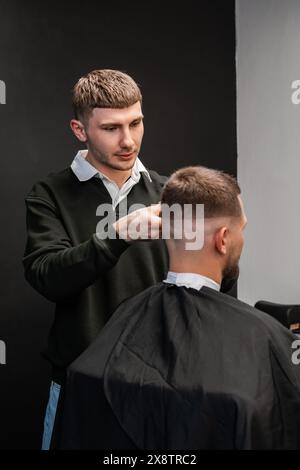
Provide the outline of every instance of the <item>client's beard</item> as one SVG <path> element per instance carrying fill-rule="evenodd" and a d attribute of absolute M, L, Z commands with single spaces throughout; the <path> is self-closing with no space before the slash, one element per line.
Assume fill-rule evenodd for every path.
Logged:
<path fill-rule="evenodd" d="M 234 264 L 233 264 L 226 266 L 225 267 L 222 274 L 222 278 L 221 291 L 225 293 L 231 290 L 232 288 L 236 283 L 238 279 L 239 275 L 239 266 L 238 261 Z"/>

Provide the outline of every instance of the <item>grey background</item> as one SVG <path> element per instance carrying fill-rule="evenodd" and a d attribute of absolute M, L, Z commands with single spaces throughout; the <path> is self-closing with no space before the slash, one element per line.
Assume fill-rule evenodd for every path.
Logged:
<path fill-rule="evenodd" d="M 299 246 L 300 221 L 299 214 L 300 184 L 300 105 L 294 105 L 291 100 L 292 91 L 291 84 L 294 80 L 300 79 L 300 0 L 238 0 L 236 4 L 237 56 L 237 129 L 238 151 L 238 176 L 249 221 L 246 231 L 246 241 L 241 263 L 241 272 L 238 291 L 240 298 L 252 304 L 261 299 L 284 303 L 300 303 L 299 281 L 300 277 Z"/>
<path fill-rule="evenodd" d="M 0 79 L 5 81 L 7 88 L 7 103 L 0 106 L 1 181 L 0 188 L 1 206 L 0 339 L 7 343 L 7 365 L 0 365 L 0 417 L 0 449 L 38 449 L 41 443 L 42 423 L 49 388 L 50 368 L 41 355 L 52 319 L 54 305 L 39 296 L 24 280 L 21 261 L 25 243 L 25 209 L 24 198 L 36 180 L 43 178 L 50 172 L 59 171 L 70 164 L 79 146 L 68 127 L 71 116 L 70 89 L 80 76 L 95 68 L 117 68 L 128 72 L 140 83 L 144 97 L 145 131 L 144 143 L 140 155 L 146 165 L 164 174 L 184 165 L 201 164 L 236 173 L 235 66 L 235 23 L 234 4 L 232 0 L 207 2 L 187 1 L 178 5 L 174 2 L 142 1 L 114 2 L 87 0 L 62 1 L 0 0 Z"/>

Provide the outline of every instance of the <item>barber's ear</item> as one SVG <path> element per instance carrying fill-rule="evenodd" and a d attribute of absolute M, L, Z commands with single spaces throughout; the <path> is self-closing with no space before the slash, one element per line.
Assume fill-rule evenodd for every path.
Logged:
<path fill-rule="evenodd" d="M 226 255 L 228 246 L 228 231 L 227 227 L 221 227 L 215 234 L 215 247 L 218 252 L 223 255 Z"/>
<path fill-rule="evenodd" d="M 87 138 L 85 130 L 83 125 L 80 120 L 72 119 L 70 122 L 70 127 L 75 136 L 82 142 L 86 142 L 87 140 Z"/>

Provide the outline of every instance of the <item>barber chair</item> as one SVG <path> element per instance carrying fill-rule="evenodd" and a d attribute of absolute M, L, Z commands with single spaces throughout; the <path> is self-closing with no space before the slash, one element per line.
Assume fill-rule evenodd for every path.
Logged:
<path fill-rule="evenodd" d="M 256 308 L 267 313 L 277 320 L 283 325 L 289 329 L 294 333 L 300 335 L 300 305 L 290 304 L 281 304 L 262 300 L 257 302 L 254 306 Z"/>

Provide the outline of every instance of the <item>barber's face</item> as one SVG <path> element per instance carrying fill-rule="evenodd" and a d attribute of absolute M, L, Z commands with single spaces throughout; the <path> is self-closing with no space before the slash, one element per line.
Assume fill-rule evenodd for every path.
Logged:
<path fill-rule="evenodd" d="M 226 280 L 233 279 L 237 279 L 239 274 L 239 262 L 243 247 L 244 243 L 244 230 L 247 223 L 247 219 L 244 210 L 243 204 L 239 195 L 238 197 L 241 207 L 241 217 L 234 222 L 231 228 L 231 248 L 228 253 L 228 255 L 223 271 L 223 279 Z"/>
<path fill-rule="evenodd" d="M 117 109 L 111 108 L 94 108 L 86 123 L 79 123 L 82 127 L 82 132 L 79 138 L 86 142 L 89 154 L 93 162 L 97 162 L 98 167 L 101 166 L 114 170 L 128 171 L 133 167 L 141 146 L 144 131 L 143 124 L 143 116 L 141 108 L 141 104 L 139 101 L 134 104 L 126 108 Z"/>

